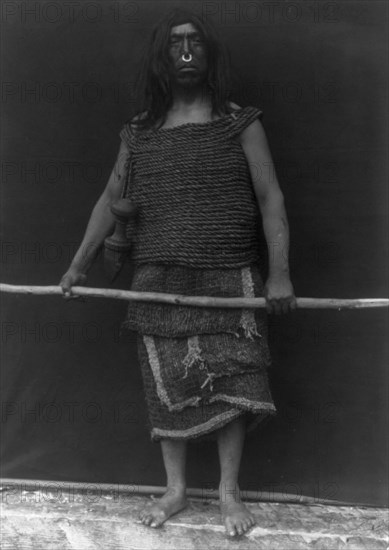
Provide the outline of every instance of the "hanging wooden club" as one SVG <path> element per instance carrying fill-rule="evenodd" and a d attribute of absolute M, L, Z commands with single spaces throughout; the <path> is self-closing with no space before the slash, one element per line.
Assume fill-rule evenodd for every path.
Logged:
<path fill-rule="evenodd" d="M 104 268 L 107 276 L 112 283 L 119 273 L 123 266 L 126 258 L 131 248 L 131 242 L 126 233 L 127 223 L 136 217 L 138 209 L 134 202 L 126 197 L 128 190 L 129 181 L 132 176 L 132 160 L 128 158 L 125 169 L 125 174 L 123 175 L 124 183 L 121 198 L 111 206 L 111 211 L 115 219 L 115 228 L 113 234 L 105 238 L 104 243 Z"/>
<path fill-rule="evenodd" d="M 104 244 L 104 269 L 111 283 L 116 278 L 123 266 L 125 259 L 131 248 L 131 242 L 126 235 L 126 227 L 130 220 L 136 216 L 137 208 L 133 202 L 128 199 L 122 198 L 111 206 L 111 211 L 115 218 L 115 228 L 113 234 L 105 239 Z"/>

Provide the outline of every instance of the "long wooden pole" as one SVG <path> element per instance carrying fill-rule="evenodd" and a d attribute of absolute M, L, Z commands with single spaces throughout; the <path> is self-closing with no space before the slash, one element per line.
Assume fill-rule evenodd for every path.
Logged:
<path fill-rule="evenodd" d="M 264 298 L 225 298 L 202 296 L 189 296 L 152 292 L 140 292 L 116 289 L 93 288 L 76 286 L 71 288 L 74 296 L 86 296 L 115 299 L 130 301 L 159 302 L 168 304 L 223 308 L 266 308 L 266 302 Z M 313 309 L 354 309 L 384 307 L 389 307 L 389 298 L 366 298 L 350 299 L 328 298 L 311 298 L 303 297 L 296 299 L 298 308 Z M 0 292 L 34 295 L 63 295 L 61 286 L 48 286 L 14 285 L 0 283 Z"/>
<path fill-rule="evenodd" d="M 6 490 L 10 493 L 10 500 L 17 495 L 21 496 L 23 491 L 40 491 L 47 499 L 52 492 L 52 498 L 60 499 L 61 495 L 78 493 L 79 494 L 85 493 L 90 494 L 96 493 L 100 495 L 112 495 L 117 499 L 121 497 L 132 495 L 163 495 L 166 491 L 166 487 L 160 486 L 148 486 L 135 484 L 84 482 L 7 478 L 0 478 L 0 490 L 4 491 L 4 503 L 7 497 Z M 279 502 L 334 506 L 353 506 L 376 507 L 369 504 L 327 499 L 309 496 L 269 491 L 243 490 L 241 494 L 243 500 L 261 502 Z M 187 487 L 186 496 L 204 501 L 220 498 L 219 491 L 216 487 L 203 489 Z"/>

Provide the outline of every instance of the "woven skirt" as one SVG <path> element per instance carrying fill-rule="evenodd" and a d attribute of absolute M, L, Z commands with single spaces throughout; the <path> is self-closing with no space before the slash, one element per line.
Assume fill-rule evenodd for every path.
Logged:
<path fill-rule="evenodd" d="M 271 361 L 267 338 L 267 320 L 265 310 L 209 308 L 144 302 L 130 302 L 124 327 L 136 332 L 138 336 L 138 352 L 148 409 L 149 425 L 152 442 L 167 438 L 199 442 L 216 438 L 216 430 L 240 416 L 245 416 L 247 433 L 251 433 L 260 422 L 276 412 L 269 386 L 267 374 Z M 263 283 L 258 264 L 232 269 L 197 269 L 180 265 L 146 264 L 137 266 L 133 278 L 131 290 L 201 296 L 230 297 L 237 296 L 248 297 L 263 296 Z"/>
<path fill-rule="evenodd" d="M 245 418 L 246 434 L 251 434 L 256 426 L 276 412 L 269 385 L 267 368 L 269 363 L 263 352 L 267 349 L 266 342 L 261 343 L 259 338 L 246 338 L 232 334 L 204 334 L 181 338 L 168 338 L 138 333 L 138 352 L 148 410 L 149 428 L 151 440 L 155 442 L 165 438 L 195 442 L 201 442 L 216 439 L 217 430 L 241 415 Z"/>

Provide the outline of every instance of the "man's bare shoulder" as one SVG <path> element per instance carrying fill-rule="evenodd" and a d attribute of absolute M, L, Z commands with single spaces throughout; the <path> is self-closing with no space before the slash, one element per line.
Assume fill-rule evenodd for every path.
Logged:
<path fill-rule="evenodd" d="M 239 135 L 239 139 L 242 145 L 255 144 L 259 141 L 263 141 L 264 137 L 264 131 L 262 125 L 258 119 L 255 119 L 245 128 L 241 131 Z M 243 109 L 241 106 L 233 102 L 229 101 L 228 106 L 231 112 L 239 111 Z"/>

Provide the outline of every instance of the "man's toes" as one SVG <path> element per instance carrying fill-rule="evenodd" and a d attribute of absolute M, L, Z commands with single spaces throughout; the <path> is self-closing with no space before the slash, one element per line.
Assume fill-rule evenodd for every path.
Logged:
<path fill-rule="evenodd" d="M 249 529 L 251 525 L 250 526 L 250 521 L 248 520 L 244 520 L 242 523 L 242 527 L 244 532 L 245 532 Z"/>
<path fill-rule="evenodd" d="M 156 528 L 161 527 L 164 522 L 164 520 L 160 519 L 158 519 L 154 518 L 151 524 L 151 527 Z"/>
<path fill-rule="evenodd" d="M 250 517 L 248 517 L 244 522 L 246 530 L 249 529 L 252 525 L 252 521 Z"/>
<path fill-rule="evenodd" d="M 153 517 L 153 520 L 151 524 L 152 527 L 159 527 L 163 524 L 166 519 L 166 514 L 162 511 L 161 510 L 158 514 Z"/>
<path fill-rule="evenodd" d="M 248 519 L 246 522 L 246 531 L 247 531 L 255 524 L 250 520 L 252 519 Z"/>
<path fill-rule="evenodd" d="M 154 528 L 155 528 L 159 527 L 161 523 L 157 520 L 154 517 L 153 519 L 150 523 L 149 525 Z"/>
<path fill-rule="evenodd" d="M 235 526 L 231 520 L 229 519 L 227 519 L 225 524 L 226 526 L 226 530 L 229 536 L 233 536 L 232 537 L 236 535 L 236 531 Z"/>
<path fill-rule="evenodd" d="M 244 531 L 244 528 L 242 522 L 238 521 L 240 522 L 237 522 L 236 526 L 236 530 L 239 535 L 242 535 Z"/>
<path fill-rule="evenodd" d="M 143 519 L 143 523 L 146 525 L 150 525 L 153 519 L 152 515 L 150 514 L 146 514 Z"/>
<path fill-rule="evenodd" d="M 152 516 L 150 507 L 145 506 L 141 511 L 139 515 L 140 519 L 144 520 Z"/>

